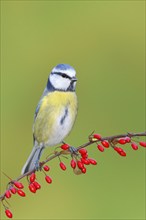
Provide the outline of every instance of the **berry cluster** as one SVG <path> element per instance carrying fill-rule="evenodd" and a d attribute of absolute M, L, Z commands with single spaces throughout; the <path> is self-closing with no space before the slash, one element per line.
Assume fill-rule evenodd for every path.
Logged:
<path fill-rule="evenodd" d="M 72 167 L 75 174 L 81 174 L 81 173 L 85 174 L 86 172 L 86 168 L 85 166 L 90 164 L 95 165 L 97 164 L 96 160 L 91 158 L 88 158 L 88 153 L 86 149 L 84 148 L 82 148 L 77 151 L 74 149 L 73 153 L 71 150 L 71 159 L 72 157 L 70 164 L 71 168 Z M 61 146 L 61 149 L 66 150 L 64 151 L 69 150 L 70 152 L 70 146 L 66 144 L 65 144 Z M 62 170 L 66 170 L 66 167 L 64 163 L 60 162 L 60 166 Z"/>
<path fill-rule="evenodd" d="M 126 152 L 120 147 L 119 148 L 118 144 L 121 145 L 130 144 L 133 150 L 138 150 L 138 144 L 133 141 L 132 138 L 127 136 L 122 138 L 118 138 L 110 139 L 109 137 L 109 140 L 102 140 L 102 138 L 100 134 L 96 134 L 92 135 L 88 138 L 92 141 L 99 140 L 97 141 L 101 143 L 98 143 L 97 147 L 100 152 L 104 152 L 105 148 L 109 148 L 110 146 L 121 156 L 126 156 Z M 145 147 L 146 147 L 146 142 L 140 141 L 139 144 L 140 146 Z"/>
<path fill-rule="evenodd" d="M 67 155 L 71 156 L 70 163 L 71 168 L 72 168 L 74 173 L 77 174 L 85 174 L 87 170 L 87 166 L 90 165 L 96 165 L 97 163 L 96 159 L 90 158 L 88 156 L 88 152 L 86 148 L 88 146 L 92 144 L 96 144 L 97 148 L 100 152 L 104 152 L 105 150 L 106 149 L 110 147 L 121 156 L 125 157 L 126 153 L 121 146 L 122 145 L 130 144 L 133 150 L 138 150 L 139 146 L 144 147 L 146 147 L 146 142 L 142 141 L 137 142 L 133 141 L 133 137 L 140 136 L 146 136 L 146 133 L 141 133 L 139 134 L 135 134 L 119 135 L 110 137 L 106 137 L 104 138 L 99 134 L 91 134 L 89 137 L 89 142 L 83 145 L 76 148 L 72 147 L 67 144 L 64 144 L 60 146 L 60 151 L 54 152 L 53 156 L 52 156 L 45 161 L 41 163 L 40 164 L 40 168 L 42 172 L 45 176 L 45 181 L 49 184 L 53 183 L 52 182 L 52 178 L 47 174 L 50 170 L 50 168 L 46 163 L 51 160 L 57 157 L 59 158 L 59 165 L 61 169 L 61 170 L 65 171 L 67 168 L 64 162 L 60 161 L 62 156 Z M 28 188 L 31 193 L 35 193 L 38 191 L 37 190 L 41 189 L 41 185 L 36 180 L 36 175 L 35 171 L 37 170 L 32 170 L 32 171 L 17 178 L 17 180 L 11 180 L 8 184 L 7 188 L 4 194 L 0 196 L 0 200 L 2 203 L 5 209 L 5 213 L 8 218 L 12 218 L 14 216 L 13 215 L 9 208 L 4 203 L 4 201 L 11 198 L 12 194 L 16 194 L 22 197 L 23 197 L 27 196 L 23 190 L 24 186 L 19 180 L 25 177 L 26 175 L 28 182 Z"/>
<path fill-rule="evenodd" d="M 17 194 L 22 197 L 25 197 L 26 195 L 24 191 L 22 190 L 24 187 L 24 186 L 21 182 L 15 181 L 13 182 L 12 180 L 9 184 L 9 186 L 7 190 L 5 191 L 4 196 L 4 200 L 5 198 L 10 199 L 12 195 L 13 194 Z M 3 200 L 2 201 L 3 205 L 5 209 L 5 213 L 8 218 L 12 218 L 13 216 L 12 212 L 10 210 L 7 206 L 4 205 Z"/>
<path fill-rule="evenodd" d="M 24 186 L 21 182 L 17 181 L 11 181 L 8 185 L 8 189 L 6 190 L 4 194 L 4 198 L 2 199 L 2 203 L 5 209 L 5 213 L 8 218 L 12 218 L 13 216 L 13 215 L 9 208 L 4 204 L 3 200 L 8 199 L 10 199 L 12 195 L 13 194 L 17 194 L 22 197 L 25 197 L 26 195 L 26 193 L 22 190 L 24 187 Z M 31 176 L 27 176 L 28 183 L 28 187 L 31 193 L 36 193 L 37 190 L 41 189 L 41 185 L 36 180 L 36 176 L 35 172 L 33 172 L 29 175 Z M 45 174 L 45 179 L 47 183 L 51 184 L 52 182 L 52 180 L 50 176 L 46 175 L 45 170 L 47 173 L 50 169 L 48 165 L 44 165 L 43 167 L 43 171 Z"/>

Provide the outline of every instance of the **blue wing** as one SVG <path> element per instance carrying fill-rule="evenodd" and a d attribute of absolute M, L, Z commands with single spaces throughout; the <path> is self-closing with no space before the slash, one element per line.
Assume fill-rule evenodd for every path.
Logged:
<path fill-rule="evenodd" d="M 42 96 L 41 97 L 39 102 L 36 108 L 34 116 L 34 124 L 35 122 L 35 121 L 39 112 L 41 105 L 43 99 L 48 93 L 49 92 L 47 88 L 45 88 L 45 89 Z M 35 138 L 33 133 L 33 140 L 35 143 Z"/>
<path fill-rule="evenodd" d="M 35 120 L 38 114 L 41 104 L 43 99 L 48 93 L 49 92 L 47 88 L 45 88 L 45 89 L 42 96 L 41 97 L 39 102 L 36 108 L 34 116 L 34 123 L 35 121 Z"/>

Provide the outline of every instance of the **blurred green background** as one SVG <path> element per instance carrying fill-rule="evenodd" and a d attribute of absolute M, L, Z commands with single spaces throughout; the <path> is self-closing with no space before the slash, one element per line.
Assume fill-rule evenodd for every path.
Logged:
<path fill-rule="evenodd" d="M 78 81 L 77 86 L 77 92 L 79 104 L 79 110 L 77 120 L 73 130 L 65 142 L 77 146 L 87 141 L 88 136 L 93 130 L 105 136 L 128 132 L 141 132 L 145 130 L 145 85 L 144 64 L 145 60 L 144 43 L 145 36 L 144 1 L 1 1 L 1 40 L 2 44 L 1 75 L 1 156 L 1 170 L 13 178 L 17 177 L 32 148 L 32 125 L 35 108 L 45 87 L 48 75 L 53 67 L 59 63 L 68 63 L 76 69 Z M 145 149 L 141 148 L 136 152 L 132 150 L 130 146 L 125 146 L 127 157 L 123 158 L 108 148 L 104 153 L 97 152 L 96 146 L 90 146 L 89 155 L 98 160 L 98 166 L 88 166 L 86 175 L 75 176 L 69 165 L 69 160 L 62 159 L 68 166 L 66 172 L 60 170 L 57 159 L 50 163 L 51 170 L 50 175 L 53 179 L 52 185 L 47 185 L 43 173 L 38 173 L 38 180 L 43 188 L 33 196 L 26 188 L 27 197 L 22 199 L 16 195 L 10 200 L 11 208 L 15 219 L 141 219 L 145 219 Z M 0 187 L 3 192 L 8 181 L 9 180 L 2 174 Z M 42 159 L 46 157 L 53 149 L 48 148 L 43 155 Z M 2 209 L 2 218 L 6 218 Z"/>

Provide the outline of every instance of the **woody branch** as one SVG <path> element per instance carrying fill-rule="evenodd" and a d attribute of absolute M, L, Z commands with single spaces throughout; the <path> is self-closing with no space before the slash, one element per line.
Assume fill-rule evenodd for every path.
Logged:
<path fill-rule="evenodd" d="M 114 149 L 120 156 L 126 156 L 126 152 L 118 145 L 124 145 L 129 143 L 133 149 L 133 150 L 137 150 L 139 145 L 143 147 L 146 147 L 146 142 L 133 140 L 133 138 L 143 137 L 146 136 L 146 132 L 136 133 L 129 133 L 129 132 L 125 134 L 120 134 L 116 135 L 103 137 L 99 134 L 93 134 L 89 135 L 89 139 L 86 143 L 79 146 L 75 148 L 70 146 L 71 145 L 65 144 L 61 145 L 58 151 L 56 150 L 45 160 L 39 163 L 41 172 L 42 170 L 45 174 L 45 179 L 48 184 L 52 183 L 52 180 L 45 172 L 49 171 L 50 168 L 46 165 L 45 164 L 50 161 L 58 157 L 60 161 L 60 167 L 62 170 L 66 170 L 66 168 L 65 164 L 61 161 L 60 157 L 63 155 L 70 155 L 72 159 L 70 164 L 73 169 L 74 173 L 77 174 L 86 173 L 86 168 L 85 166 L 90 164 L 95 165 L 97 164 L 96 160 L 89 158 L 88 157 L 87 151 L 88 150 L 84 149 L 93 144 L 96 144 L 99 151 L 103 152 L 105 149 L 110 147 Z M 35 193 L 37 189 L 41 189 L 41 185 L 35 181 L 35 175 L 36 169 L 32 169 L 32 170 L 22 175 L 21 175 L 14 179 L 10 179 L 10 180 L 7 185 L 6 190 L 1 196 L 0 194 L 0 200 L 3 204 L 7 217 L 12 218 L 12 214 L 8 207 L 4 204 L 4 200 L 5 201 L 11 197 L 11 194 L 15 194 L 16 193 L 23 197 L 25 196 L 25 192 L 21 189 L 24 188 L 23 184 L 19 181 L 23 179 L 25 177 L 27 177 L 29 183 L 29 190 L 33 193 Z M 29 176 L 30 178 L 29 180 L 28 178 Z"/>

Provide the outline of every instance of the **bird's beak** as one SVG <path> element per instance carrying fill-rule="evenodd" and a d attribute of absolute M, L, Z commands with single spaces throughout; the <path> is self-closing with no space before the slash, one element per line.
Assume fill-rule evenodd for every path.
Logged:
<path fill-rule="evenodd" d="M 78 81 L 77 80 L 77 78 L 76 77 L 72 77 L 71 81 L 74 82 Z"/>

